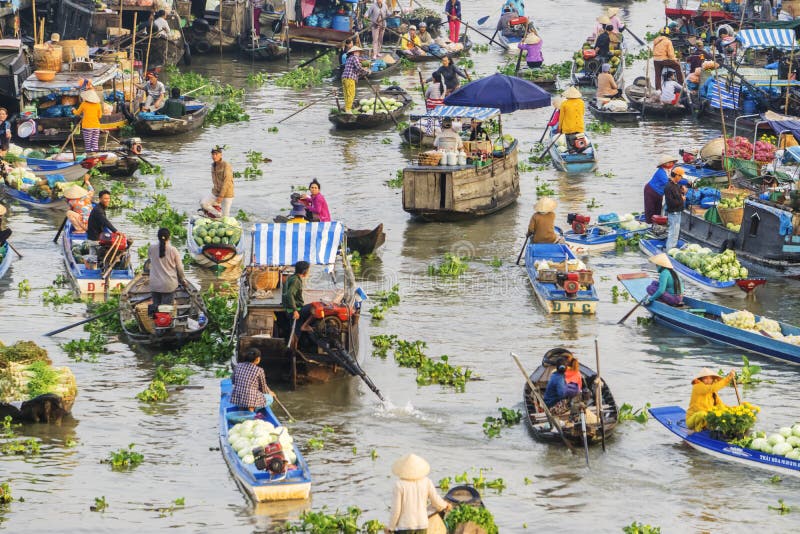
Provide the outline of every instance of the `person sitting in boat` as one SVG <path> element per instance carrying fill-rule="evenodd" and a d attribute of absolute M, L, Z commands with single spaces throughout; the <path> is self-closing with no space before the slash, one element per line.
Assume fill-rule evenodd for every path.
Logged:
<path fill-rule="evenodd" d="M 231 381 L 233 385 L 230 402 L 238 407 L 245 408 L 252 412 L 271 404 L 276 396 L 268 386 L 263 368 L 259 366 L 261 359 L 261 352 L 255 348 L 249 348 L 240 356 L 234 368 Z"/>
<path fill-rule="evenodd" d="M 441 60 L 441 65 L 435 72 L 439 73 L 446 89 L 445 96 L 449 95 L 457 89 L 460 85 L 459 77 L 467 79 L 466 73 L 457 67 L 450 56 L 444 55 Z M 432 81 L 433 77 L 429 77 L 426 81 L 426 83 Z"/>
<path fill-rule="evenodd" d="M 669 105 L 680 106 L 679 102 L 681 94 L 682 86 L 675 79 L 675 71 L 670 69 L 665 73 L 660 95 L 660 103 Z"/>
<path fill-rule="evenodd" d="M 158 112 L 163 106 L 165 101 L 166 89 L 163 83 L 159 81 L 157 75 L 153 72 L 148 72 L 146 76 L 147 81 L 144 86 L 138 86 L 145 92 L 145 100 L 140 109 L 149 112 Z"/>
<path fill-rule="evenodd" d="M 541 197 L 534 205 L 534 213 L 530 219 L 527 231 L 526 237 L 529 238 L 531 243 L 538 244 L 548 244 L 557 243 L 560 239 L 555 230 L 555 210 L 557 206 L 557 201 L 550 197 Z"/>
<path fill-rule="evenodd" d="M 625 28 L 625 24 L 619 16 L 620 9 L 617 7 L 609 7 L 606 12 L 609 22 L 607 23 L 614 27 L 614 33 L 621 34 Z"/>
<path fill-rule="evenodd" d="M 308 216 L 308 212 L 306 208 L 306 204 L 302 201 L 303 196 L 299 193 L 293 193 L 290 200 L 290 203 L 292 207 L 288 218 L 285 222 L 290 223 L 305 223 L 309 222 Z"/>
<path fill-rule="evenodd" d="M 735 378 L 735 371 L 731 370 L 728 375 L 723 378 L 708 368 L 703 368 L 692 381 L 692 389 L 689 407 L 686 412 L 686 427 L 695 432 L 701 431 L 707 427 L 706 419 L 707 413 L 715 407 L 722 408 L 726 406 L 719 397 L 718 392 L 723 388 L 732 383 Z"/>
<path fill-rule="evenodd" d="M 702 72 L 702 67 L 697 67 L 687 76 L 686 81 L 687 88 L 691 91 L 696 91 L 699 89 L 701 80 Z"/>
<path fill-rule="evenodd" d="M 394 485 L 390 518 L 385 528 L 385 532 L 408 533 L 426 532 L 429 525 L 428 503 L 437 511 L 448 511 L 453 507 L 439 495 L 434 485 L 428 476 L 430 472 L 430 465 L 422 458 L 412 453 L 405 455 L 392 464 L 392 471 L 398 478 Z"/>
<path fill-rule="evenodd" d="M 642 304 L 646 306 L 656 300 L 660 300 L 665 303 L 671 306 L 678 306 L 682 305 L 682 283 L 677 273 L 674 269 L 671 261 L 666 252 L 649 257 L 649 261 L 657 266 L 659 276 L 657 281 L 653 281 L 646 289 L 648 296 L 643 299 Z"/>
<path fill-rule="evenodd" d="M 12 231 L 6 227 L 6 220 L 5 216 L 7 212 L 7 209 L 4 205 L 0 204 L 0 246 L 3 246 L 11 235 Z"/>
<path fill-rule="evenodd" d="M 105 231 L 117 232 L 116 228 L 107 217 L 106 210 L 110 204 L 111 200 L 111 193 L 107 190 L 101 190 L 98 195 L 97 202 L 92 209 L 88 219 L 86 232 L 88 241 L 99 241 L 100 235 Z"/>
<path fill-rule="evenodd" d="M 434 147 L 441 150 L 450 151 L 457 151 L 463 149 L 463 141 L 458 133 L 453 128 L 453 120 L 449 117 L 442 118 L 442 130 L 436 136 L 434 140 Z"/>
<path fill-rule="evenodd" d="M 470 125 L 470 136 L 469 141 L 487 141 L 490 139 L 489 135 L 483 127 L 482 122 L 476 119 L 472 119 Z"/>
<path fill-rule="evenodd" d="M 569 411 L 569 400 L 577 394 L 576 388 L 568 388 L 567 385 L 565 375 L 567 367 L 564 358 L 558 360 L 556 370 L 551 373 L 546 386 L 543 399 L 546 406 L 552 410 L 561 413 Z"/>
<path fill-rule="evenodd" d="M 94 189 L 89 180 L 89 174 L 84 175 L 84 184 L 85 188 L 74 184 L 65 190 L 63 194 L 69 206 L 66 216 L 75 232 L 80 233 L 84 233 L 87 231 L 89 218 L 93 209 L 92 200 L 94 193 Z"/>
<path fill-rule="evenodd" d="M 560 118 L 560 107 L 564 100 L 559 96 L 553 96 L 551 99 L 551 104 L 554 108 L 551 118 L 547 126 L 552 129 L 558 126 Z"/>
<path fill-rule="evenodd" d="M 658 167 L 654 174 L 644 188 L 645 223 L 652 224 L 652 215 L 661 215 L 663 201 L 664 189 L 669 181 L 669 173 L 679 158 L 666 154 L 661 156 L 658 162 Z"/>
<path fill-rule="evenodd" d="M 577 134 L 583 134 L 585 130 L 584 113 L 585 115 L 585 105 L 583 101 L 582 96 L 578 88 L 571 86 L 563 94 L 564 99 L 560 107 L 558 127 L 558 131 L 566 136 L 567 142 L 570 152 L 574 152 L 574 145 Z"/>
<path fill-rule="evenodd" d="M 689 67 L 689 72 L 695 72 L 697 68 L 701 68 L 703 63 L 705 60 L 705 54 L 703 49 L 699 46 L 695 46 L 686 61 Z"/>
<path fill-rule="evenodd" d="M 331 217 L 327 202 L 321 192 L 321 185 L 315 177 L 309 185 L 309 194 L 301 198 L 307 212 L 307 217 L 311 217 L 310 221 L 327 222 L 331 222 Z"/>
<path fill-rule="evenodd" d="M 532 23 L 529 23 L 527 33 L 523 40 L 518 43 L 518 49 L 525 51 L 525 57 L 528 68 L 533 69 L 537 69 L 541 67 L 543 63 L 543 59 L 542 50 L 543 42 L 541 38 Z"/>
<path fill-rule="evenodd" d="M 164 114 L 172 118 L 178 119 L 187 114 L 185 101 L 181 97 L 180 87 L 171 87 L 171 97 L 166 102 L 161 111 Z"/>
<path fill-rule="evenodd" d="M 428 111 L 444 104 L 444 99 L 446 92 L 446 88 L 442 80 L 441 74 L 436 70 L 432 75 L 432 81 L 425 90 L 426 108 Z"/>
<path fill-rule="evenodd" d="M 611 65 L 605 62 L 602 66 L 602 72 L 598 75 L 597 82 L 596 98 L 598 107 L 602 107 L 613 99 L 621 96 L 622 92 L 619 88 L 612 74 L 610 73 Z"/>
<path fill-rule="evenodd" d="M 407 33 L 402 36 L 401 41 L 401 49 L 412 55 L 419 56 L 426 55 L 426 52 L 421 48 L 422 44 L 420 39 L 417 33 L 417 29 L 415 25 L 410 25 Z"/>
<path fill-rule="evenodd" d="M 149 272 L 149 285 L 151 293 L 152 302 L 148 307 L 148 312 L 151 317 L 158 311 L 160 305 L 173 305 L 175 291 L 182 285 L 186 286 L 182 257 L 179 251 L 170 242 L 170 230 L 163 227 L 158 229 L 157 236 L 158 242 L 149 246 L 148 250 Z"/>
<path fill-rule="evenodd" d="M 427 25 L 424 21 L 419 23 L 419 30 L 417 35 L 419 39 L 420 43 L 420 47 L 426 52 L 431 51 L 431 45 L 434 45 L 433 53 L 441 55 L 441 49 L 435 42 L 431 34 L 427 30 Z"/>
<path fill-rule="evenodd" d="M 520 16 L 510 5 L 504 5 L 502 13 L 497 23 L 496 31 L 504 35 L 508 36 L 511 32 L 510 28 L 511 26 L 510 21 Z"/>
<path fill-rule="evenodd" d="M 153 22 L 153 29 L 154 33 L 153 37 L 160 37 L 169 38 L 171 29 L 165 17 L 166 15 L 165 10 L 162 9 L 155 12 Z"/>
<path fill-rule="evenodd" d="M 309 274 L 310 264 L 305 261 L 298 261 L 295 265 L 295 272 L 286 281 L 282 290 L 282 303 L 288 322 L 285 329 L 287 337 L 287 341 L 291 340 L 296 348 L 297 336 L 292 336 L 291 327 L 294 326 L 294 331 L 298 334 L 302 331 L 311 331 L 311 329 L 307 324 L 311 318 L 311 304 L 304 304 L 303 289 L 303 283 Z"/>
<path fill-rule="evenodd" d="M 568 387 L 572 387 L 579 393 L 583 388 L 582 375 L 580 369 L 580 364 L 578 360 L 571 352 L 564 350 L 563 353 L 566 368 L 565 373 L 565 380 Z M 570 386 L 570 384 L 574 384 L 574 386 Z"/>
<path fill-rule="evenodd" d="M 5 157 L 9 147 L 12 135 L 12 130 L 10 122 L 8 120 L 8 112 L 6 108 L 0 106 L 0 157 Z"/>

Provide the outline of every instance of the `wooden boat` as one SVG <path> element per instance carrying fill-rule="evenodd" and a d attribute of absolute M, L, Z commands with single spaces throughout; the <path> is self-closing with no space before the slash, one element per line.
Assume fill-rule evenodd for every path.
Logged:
<path fill-rule="evenodd" d="M 63 197 L 57 198 L 56 199 L 49 197 L 44 199 L 32 196 L 24 191 L 21 191 L 8 185 L 5 181 L 0 181 L 0 185 L 4 194 L 11 198 L 16 200 L 29 207 L 37 208 L 62 209 L 68 207 Z"/>
<path fill-rule="evenodd" d="M 554 166 L 557 170 L 571 174 L 590 172 L 596 168 L 597 162 L 595 150 L 588 133 L 584 132 L 588 145 L 586 149 L 580 153 L 570 153 L 567 148 L 566 140 L 562 146 L 559 142 L 553 142 L 554 138 L 559 135 L 553 128 L 550 133 L 549 141 L 550 145 L 549 152 Z"/>
<path fill-rule="evenodd" d="M 129 150 L 124 148 L 118 148 L 118 149 L 95 153 L 90 156 L 83 154 L 78 154 L 78 162 L 81 163 L 87 160 L 94 160 L 94 166 L 91 168 L 96 168 L 102 173 L 114 176 L 131 176 L 138 168 L 140 159 Z M 72 164 L 74 160 L 72 154 L 66 153 L 59 154 L 57 159 L 50 159 L 26 158 L 28 167 L 38 165 L 44 167 L 50 166 L 54 169 L 63 168 Z"/>
<path fill-rule="evenodd" d="M 402 102 L 402 106 L 388 113 L 385 110 L 381 111 L 382 107 L 379 101 L 376 107 L 376 112 L 371 114 L 335 112 L 329 113 L 329 119 L 337 129 L 360 129 L 373 128 L 392 124 L 405 114 L 414 103 L 406 91 L 398 87 L 394 86 L 379 91 L 380 96 L 384 98 L 389 97 L 393 98 Z M 357 99 L 354 103 L 354 109 L 358 107 L 360 101 Z"/>
<path fill-rule="evenodd" d="M 130 263 L 130 258 L 128 249 L 121 253 L 112 270 L 108 271 L 108 266 L 104 265 L 105 248 L 99 248 L 97 255 L 92 258 L 88 252 L 80 254 L 81 258 L 76 258 L 77 248 L 89 248 L 83 244 L 87 241 L 85 233 L 76 233 L 68 219 L 61 234 L 62 252 L 69 277 L 81 295 L 104 295 L 107 285 L 109 291 L 123 288 L 134 279 L 134 273 Z M 107 278 L 102 277 L 107 272 Z M 109 258 L 113 257 L 113 251 Z M 87 262 L 91 259 L 92 263 Z"/>
<path fill-rule="evenodd" d="M 592 276 L 592 271 L 586 270 L 564 272 L 554 269 L 549 264 L 560 264 L 562 269 L 566 269 L 563 262 L 577 261 L 576 257 L 566 244 L 531 244 L 526 245 L 525 260 L 526 269 L 534 292 L 538 300 L 548 313 L 581 314 L 594 314 L 599 300 Z M 543 268 L 539 262 L 544 262 L 548 264 L 548 268 Z"/>
<path fill-rule="evenodd" d="M 709 431 L 692 432 L 685 425 L 685 410 L 678 406 L 663 406 L 649 409 L 649 413 L 660 423 L 695 449 L 718 459 L 734 462 L 745 466 L 763 469 L 785 475 L 800 476 L 800 461 L 773 454 L 742 447 L 720 440 L 712 438 Z"/>
<path fill-rule="evenodd" d="M 13 263 L 15 254 L 10 248 L 8 244 L 4 243 L 0 248 L 0 279 L 4 278 L 10 268 L 12 263 Z"/>
<path fill-rule="evenodd" d="M 432 221 L 449 221 L 469 219 L 494 213 L 515 202 L 519 195 L 518 142 L 514 140 L 503 150 L 493 151 L 486 161 L 454 166 L 432 165 L 425 163 L 412 165 L 403 169 L 403 209 L 421 220 Z M 429 111 L 428 117 L 442 118 L 447 117 L 475 118 L 485 120 L 500 116 L 499 109 L 455 106 L 441 106 Z"/>
<path fill-rule="evenodd" d="M 575 60 L 572 61 L 570 76 L 573 85 L 584 91 L 595 91 L 597 87 L 597 77 L 601 71 L 602 63 L 599 59 L 595 58 L 585 61 L 583 67 L 579 67 Z M 615 82 L 619 88 L 624 87 L 624 58 L 620 58 L 621 60 L 618 64 L 616 70 L 613 74 Z"/>
<path fill-rule="evenodd" d="M 657 93 L 653 87 L 644 87 L 636 83 L 640 80 L 637 78 L 633 85 L 627 87 L 624 91 L 631 107 L 639 111 L 640 115 L 652 119 L 671 119 L 684 116 L 691 113 L 691 107 L 684 105 L 678 105 L 666 104 L 659 102 L 653 102 L 646 98 Z"/>
<path fill-rule="evenodd" d="M 597 412 L 595 389 L 597 373 L 581 363 L 580 368 L 583 384 L 582 399 L 590 416 L 585 414 L 587 440 L 589 444 L 599 443 L 603 438 L 608 439 L 613 432 L 618 420 L 618 407 L 606 381 L 602 380 L 600 413 L 602 417 L 602 427 Z M 523 399 L 525 407 L 525 416 L 529 431 L 535 439 L 546 442 L 562 443 L 562 439 L 558 431 L 549 421 L 539 400 L 532 393 L 530 387 L 526 380 L 523 392 Z M 562 353 L 560 349 L 553 349 L 546 353 L 541 364 L 530 376 L 530 381 L 537 390 L 539 398 L 543 399 L 547 384 L 551 374 L 555 371 L 559 357 Z M 578 407 L 573 411 L 561 415 L 553 414 L 558 420 L 565 438 L 575 444 L 583 445 L 583 435 Z"/>
<path fill-rule="evenodd" d="M 253 60 L 268 61 L 272 61 L 283 58 L 288 54 L 289 50 L 283 41 L 267 37 L 261 36 L 256 40 L 244 37 L 239 39 L 239 50 L 241 54 Z"/>
<path fill-rule="evenodd" d="M 206 327 L 208 314 L 200 291 L 192 284 L 182 285 L 175 291 L 173 305 L 160 305 L 155 317 L 148 315 L 148 308 L 152 303 L 148 271 L 136 275 L 134 279 L 126 285 L 120 296 L 119 316 L 123 331 L 132 343 L 150 346 L 177 346 L 199 338 Z"/>
<path fill-rule="evenodd" d="M 288 35 L 290 48 L 296 44 L 312 46 L 313 47 L 332 47 L 341 48 L 345 40 L 354 37 L 354 33 L 352 30 L 352 19 L 351 22 L 351 29 L 346 31 L 342 31 L 331 28 L 326 28 L 311 26 L 302 26 L 297 24 L 290 13 L 289 18 Z"/>
<path fill-rule="evenodd" d="M 634 108 L 629 103 L 626 111 L 616 111 L 601 109 L 597 106 L 596 101 L 589 100 L 587 106 L 592 115 L 601 121 L 613 123 L 638 123 L 641 116 L 640 112 Z"/>
<path fill-rule="evenodd" d="M 383 229 L 383 224 L 381 223 L 373 229 L 358 230 L 346 229 L 347 245 L 349 250 L 357 252 L 363 256 L 372 253 L 385 243 L 386 235 Z"/>
<path fill-rule="evenodd" d="M 168 38 L 160 36 L 153 36 L 150 42 L 149 54 L 144 61 L 147 61 L 148 69 L 157 69 L 177 65 L 184 57 L 185 52 L 188 47 L 181 33 L 177 38 Z M 143 41 L 141 35 L 137 40 L 137 44 Z M 176 20 L 173 22 L 178 25 L 179 21 Z M 147 43 L 146 35 L 143 42 Z"/>
<path fill-rule="evenodd" d="M 324 381 L 344 371 L 368 380 L 356 359 L 358 351 L 358 323 L 361 307 L 356 302 L 356 287 L 352 270 L 346 259 L 347 242 L 343 225 L 338 222 L 311 222 L 307 223 L 257 223 L 251 235 L 250 261 L 239 280 L 239 303 L 235 350 L 237 354 L 254 347 L 261 351 L 261 365 L 271 380 L 288 382 L 293 386 L 304 383 Z M 297 351 L 287 348 L 293 321 L 287 316 L 282 305 L 282 285 L 293 271 L 294 264 L 301 259 L 311 264 L 310 282 L 303 291 L 305 303 L 311 304 L 313 320 L 310 325 L 315 332 L 295 336 Z"/>
<path fill-rule="evenodd" d="M 422 62 L 440 61 L 445 54 L 451 58 L 456 58 L 467 55 L 474 44 L 468 34 L 462 33 L 458 40 L 463 46 L 462 50 L 451 52 L 446 52 L 436 55 L 429 53 L 422 55 L 412 55 L 409 51 L 400 49 L 397 50 L 397 54 L 408 61 L 415 62 L 413 63 Z"/>
<path fill-rule="evenodd" d="M 210 106 L 206 103 L 191 100 L 192 104 L 187 102 L 187 113 L 178 119 L 167 117 L 166 119 L 154 120 L 141 119 L 139 115 L 133 125 L 137 134 L 144 136 L 170 136 L 183 134 L 197 129 L 202 127 L 205 118 L 210 110 Z"/>
<path fill-rule="evenodd" d="M 99 161 L 95 159 L 89 159 L 75 163 L 66 161 L 66 165 L 62 164 L 57 165 L 45 164 L 37 164 L 29 165 L 29 169 L 39 178 L 47 178 L 51 176 L 60 176 L 64 180 L 58 180 L 68 182 L 82 179 Z"/>
<path fill-rule="evenodd" d="M 587 227 L 583 233 L 579 233 L 572 229 L 562 232 L 565 242 L 574 253 L 579 255 L 597 253 L 616 249 L 618 239 L 628 240 L 636 236 L 643 236 L 649 231 L 650 227 L 647 227 L 640 230 L 627 230 L 622 228 L 617 224 L 612 223 Z"/>
<path fill-rule="evenodd" d="M 261 408 L 257 412 L 243 413 L 241 408 L 230 403 L 233 386 L 230 379 L 223 379 L 221 383 L 221 392 L 219 414 L 219 435 L 220 449 L 234 479 L 242 491 L 255 502 L 263 502 L 299 499 L 307 499 L 310 494 L 312 480 L 308 465 L 295 443 L 292 444 L 292 451 L 296 457 L 295 463 L 286 465 L 285 472 L 274 473 L 268 469 L 262 470 L 258 469 L 255 463 L 245 464 L 229 441 L 229 432 L 240 420 L 240 416 L 245 419 L 258 417 L 278 428 L 282 425 L 269 407 Z M 280 450 L 278 453 L 286 460 L 286 451 Z"/>
<path fill-rule="evenodd" d="M 400 57 L 396 51 L 382 51 L 382 57 L 388 55 L 395 61 L 391 64 L 387 63 L 387 65 L 384 69 L 376 71 L 371 71 L 366 77 L 366 79 L 378 82 L 389 76 L 396 74 L 400 70 L 401 66 Z M 341 83 L 341 76 L 344 69 L 344 65 L 341 65 L 333 69 L 331 81 L 334 83 Z M 359 82 L 365 82 L 364 78 L 360 78 Z"/>
<path fill-rule="evenodd" d="M 212 270 L 215 274 L 220 275 L 224 272 L 232 271 L 242 263 L 244 257 L 245 247 L 245 239 L 241 232 L 241 228 L 236 229 L 240 232 L 240 237 L 237 243 L 233 245 L 217 243 L 213 244 L 199 245 L 195 239 L 195 225 L 201 217 L 192 217 L 187 224 L 187 248 L 194 261 L 199 265 L 205 268 Z"/>
<path fill-rule="evenodd" d="M 680 274 L 682 279 L 712 293 L 731 296 L 745 296 L 751 291 L 765 283 L 766 279 L 740 279 L 724 282 L 709 278 L 682 263 L 672 256 L 670 259 L 676 272 Z M 648 257 L 662 253 L 667 240 L 661 239 L 642 239 L 639 243 L 640 250 Z M 683 248 L 687 243 L 680 239 L 677 244 L 677 248 Z"/>
<path fill-rule="evenodd" d="M 528 69 L 523 63 L 518 73 L 514 74 L 516 77 L 530 81 L 534 83 L 541 88 L 551 92 L 559 91 L 559 84 L 558 77 L 554 75 L 545 73 L 540 69 Z"/>
<path fill-rule="evenodd" d="M 777 338 L 729 326 L 722 322 L 720 315 L 735 312 L 736 310 L 683 295 L 683 306 L 673 307 L 659 301 L 655 301 L 645 306 L 652 315 L 655 321 L 677 330 L 708 339 L 714 342 L 731 346 L 778 359 L 800 364 L 800 347 Z M 646 288 L 653 280 L 645 273 L 621 274 L 617 277 L 625 287 L 633 299 L 638 302 L 647 296 Z M 784 323 L 779 323 L 783 336 L 800 336 L 800 328 Z M 755 315 L 757 321 L 762 318 Z"/>

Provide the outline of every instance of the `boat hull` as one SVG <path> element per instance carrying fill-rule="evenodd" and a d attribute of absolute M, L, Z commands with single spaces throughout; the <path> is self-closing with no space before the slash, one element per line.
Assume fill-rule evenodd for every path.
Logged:
<path fill-rule="evenodd" d="M 587 106 L 592 115 L 602 121 L 616 123 L 633 124 L 638 123 L 640 116 L 640 112 L 634 109 L 629 106 L 627 111 L 611 111 L 603 110 L 597 107 L 593 101 L 588 101 Z"/>
<path fill-rule="evenodd" d="M 102 277 L 102 269 L 90 269 L 76 262 L 72 252 L 72 246 L 86 240 L 86 234 L 74 233 L 70 221 L 67 220 L 61 235 L 62 253 L 67 271 L 73 284 L 81 295 L 105 295 L 107 283 L 109 291 L 121 290 L 134 279 L 133 268 L 122 270 L 116 269 L 111 272 L 107 282 Z"/>
<path fill-rule="evenodd" d="M 357 252 L 363 256 L 372 253 L 385 243 L 386 235 L 383 229 L 382 223 L 371 230 L 354 230 L 348 229 L 346 232 L 347 242 L 347 246 L 349 250 Z"/>
<path fill-rule="evenodd" d="M 347 130 L 375 128 L 392 124 L 404 115 L 413 106 L 413 101 L 406 91 L 401 89 L 388 88 L 380 91 L 381 97 L 391 97 L 402 101 L 402 105 L 388 113 L 384 110 L 372 114 L 334 113 L 329 114 L 329 120 L 334 124 L 335 128 Z M 376 109 L 380 110 L 382 106 L 378 101 Z M 358 102 L 355 102 L 354 107 L 358 107 Z"/>
<path fill-rule="evenodd" d="M 183 134 L 203 127 L 204 120 L 209 111 L 209 106 L 204 103 L 200 109 L 192 113 L 188 113 L 179 119 L 159 120 L 161 121 L 149 120 L 138 120 L 133 125 L 137 134 L 144 136 L 170 136 Z"/>
<path fill-rule="evenodd" d="M 553 142 L 555 135 L 559 135 L 555 131 L 551 131 L 549 143 L 551 143 L 549 151 L 554 167 L 558 170 L 570 174 L 575 174 L 591 172 L 596 168 L 597 162 L 595 149 L 588 135 L 584 132 L 591 145 L 582 153 L 571 154 L 567 152 L 562 153 L 559 149 L 558 144 Z"/>
<path fill-rule="evenodd" d="M 685 410 L 677 406 L 667 406 L 648 409 L 650 414 L 660 423 L 695 449 L 719 459 L 782 474 L 794 476 L 800 476 L 800 461 L 790 459 L 783 456 L 775 455 L 733 445 L 727 442 L 711 438 L 710 433 L 706 430 L 699 432 L 692 432 L 685 426 Z"/>
<path fill-rule="evenodd" d="M 13 256 L 15 254 L 10 248 L 6 242 L 0 248 L 0 254 L 2 254 L 2 260 L 0 260 L 0 280 L 6 275 L 10 268 L 14 260 Z"/>
<path fill-rule="evenodd" d="M 67 205 L 63 198 L 53 200 L 52 198 L 44 200 L 44 201 L 31 196 L 24 192 L 13 188 L 2 182 L 2 190 L 5 195 L 29 207 L 51 209 L 63 209 L 67 208 Z"/>
<path fill-rule="evenodd" d="M 525 258 L 526 271 L 537 299 L 548 313 L 563 314 L 578 314 L 587 315 L 596 313 L 597 304 L 599 300 L 595 287 L 591 284 L 585 289 L 581 289 L 573 294 L 568 294 L 563 288 L 554 283 L 541 281 L 535 263 L 541 260 L 549 262 L 558 262 L 576 259 L 574 254 L 566 244 L 527 244 Z"/>
<path fill-rule="evenodd" d="M 637 230 L 624 230 L 616 228 L 605 234 L 588 232 L 583 234 L 577 234 L 572 230 L 562 233 L 566 243 L 575 254 L 584 255 L 603 252 L 616 249 L 617 238 L 621 238 L 627 240 L 637 236 L 643 236 L 649 229 Z"/>

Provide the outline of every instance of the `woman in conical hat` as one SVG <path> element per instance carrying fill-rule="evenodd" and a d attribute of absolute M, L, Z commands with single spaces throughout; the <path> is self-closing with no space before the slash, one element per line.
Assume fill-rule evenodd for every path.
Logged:
<path fill-rule="evenodd" d="M 70 207 L 66 214 L 72 226 L 74 232 L 79 233 L 85 233 L 88 227 L 88 221 L 92 208 L 93 188 L 89 181 L 87 173 L 84 179 L 85 188 L 75 184 L 68 187 L 63 193 L 66 200 Z"/>
<path fill-rule="evenodd" d="M 452 506 L 441 498 L 432 482 L 427 476 L 430 472 L 430 466 L 427 461 L 415 454 L 411 453 L 403 456 L 393 463 L 392 471 L 398 478 L 394 485 L 391 518 L 386 526 L 387 532 L 403 533 L 424 532 L 429 528 L 427 511 L 429 502 L 438 511 L 449 510 Z"/>
<path fill-rule="evenodd" d="M 724 408 L 726 406 L 719 397 L 717 392 L 732 382 L 735 377 L 735 371 L 731 370 L 727 376 L 723 378 L 708 368 L 704 368 L 692 379 L 692 390 L 689 408 L 686 410 L 686 423 L 687 427 L 694 431 L 701 431 L 707 426 L 706 419 L 707 413 L 714 408 Z"/>
<path fill-rule="evenodd" d="M 647 288 L 647 292 L 649 296 L 644 299 L 642 303 L 647 305 L 656 300 L 660 300 L 665 303 L 672 306 L 678 306 L 682 304 L 682 283 L 667 254 L 663 253 L 649 257 L 649 261 L 657 266 L 659 275 L 659 279 L 651 283 Z"/>
<path fill-rule="evenodd" d="M 559 237 L 555 231 L 555 209 L 557 206 L 557 201 L 550 197 L 542 197 L 534 204 L 534 213 L 529 222 L 527 236 L 533 244 L 547 243 L 551 244 L 559 241 Z"/>
<path fill-rule="evenodd" d="M 80 94 L 82 101 L 79 107 L 73 110 L 73 114 L 81 116 L 81 128 L 86 152 L 95 152 L 99 151 L 100 122 L 103 114 L 100 98 L 94 89 L 82 90 Z"/>
<path fill-rule="evenodd" d="M 522 41 L 518 43 L 518 49 L 526 51 L 526 62 L 529 68 L 533 69 L 542 67 L 543 62 L 542 47 L 543 41 L 531 23 L 528 28 L 527 33 Z"/>

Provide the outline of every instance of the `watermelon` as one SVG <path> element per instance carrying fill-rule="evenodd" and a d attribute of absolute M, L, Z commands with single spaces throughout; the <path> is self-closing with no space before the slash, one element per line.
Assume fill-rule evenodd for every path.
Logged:
<path fill-rule="evenodd" d="M 203 238 L 199 236 L 195 236 L 194 240 L 195 242 L 198 246 L 202 246 L 204 244 L 204 240 Z"/>
<path fill-rule="evenodd" d="M 226 230 L 223 228 L 219 228 L 216 233 L 217 237 L 219 237 L 221 238 L 226 236 Z"/>
<path fill-rule="evenodd" d="M 208 232 L 204 229 L 200 228 L 202 229 L 197 230 L 196 235 L 201 238 L 205 238 L 208 234 Z"/>

